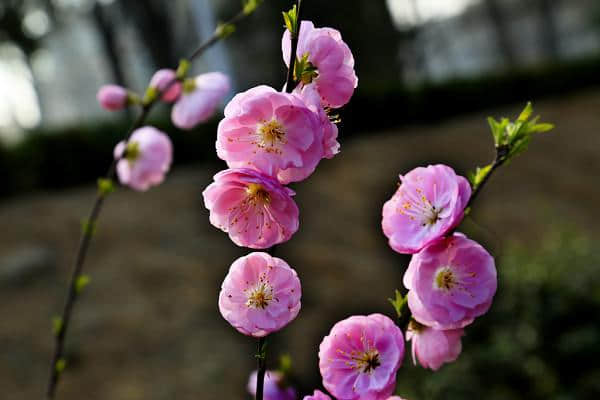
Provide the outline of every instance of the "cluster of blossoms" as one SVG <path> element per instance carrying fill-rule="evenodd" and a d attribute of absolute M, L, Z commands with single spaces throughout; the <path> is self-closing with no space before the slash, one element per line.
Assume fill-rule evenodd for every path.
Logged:
<path fill-rule="evenodd" d="M 497 286 L 496 270 L 493 257 L 480 245 L 462 234 L 452 232 L 462 220 L 471 195 L 471 187 L 466 178 L 456 175 L 452 168 L 444 165 L 435 165 L 414 169 L 400 178 L 401 183 L 396 192 L 383 208 L 382 228 L 389 241 L 390 247 L 400 253 L 413 255 L 403 279 L 404 286 L 408 289 L 407 300 L 412 316 L 406 338 L 412 342 L 413 361 L 436 371 L 444 363 L 454 361 L 461 352 L 461 340 L 463 329 L 490 308 Z"/>
<path fill-rule="evenodd" d="M 329 117 L 331 107 L 340 107 L 348 102 L 357 83 L 351 53 L 338 32 L 330 28 L 315 29 L 311 23 L 304 23 L 300 32 L 297 58 L 310 59 L 312 78 L 296 81 L 298 85 L 289 92 L 280 92 L 268 86 L 258 86 L 236 95 L 225 107 L 223 120 L 219 123 L 216 144 L 217 155 L 226 162 L 229 168 L 216 174 L 213 182 L 203 192 L 205 206 L 210 212 L 210 223 L 226 233 L 236 245 L 256 249 L 266 249 L 289 240 L 299 227 L 299 210 L 292 197 L 296 193 L 284 185 L 303 180 L 310 176 L 323 158 L 331 158 L 339 151 L 338 128 Z M 299 312 L 301 289 L 297 274 L 282 260 L 259 251 L 234 261 L 223 283 L 219 299 L 219 308 L 224 318 L 241 333 L 256 337 L 263 337 L 282 328 L 294 319 Z M 284 58 L 290 51 L 290 34 L 284 34 L 283 46 Z M 344 86 L 337 87 L 335 81 L 343 76 L 351 82 L 351 90 Z"/>
<path fill-rule="evenodd" d="M 121 110 L 132 104 L 146 105 L 158 95 L 164 103 L 174 103 L 171 115 L 173 124 L 182 129 L 191 129 L 210 118 L 230 89 L 229 78 L 220 72 L 205 73 L 194 78 L 186 79 L 179 77 L 175 70 L 161 69 L 154 74 L 150 81 L 146 96 L 149 98 L 143 100 L 137 95 L 117 85 L 106 85 L 101 87 L 96 95 L 101 107 L 111 111 Z M 168 135 L 150 126 L 144 126 L 133 131 L 128 139 L 117 144 L 114 150 L 114 156 L 117 163 L 116 170 L 120 183 L 138 191 L 147 191 L 150 187 L 160 184 L 169 170 L 172 160 L 172 145 Z"/>

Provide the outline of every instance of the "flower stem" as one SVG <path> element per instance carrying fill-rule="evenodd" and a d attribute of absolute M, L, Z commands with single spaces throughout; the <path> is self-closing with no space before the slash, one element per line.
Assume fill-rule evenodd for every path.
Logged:
<path fill-rule="evenodd" d="M 55 398 L 56 389 L 65 366 L 64 351 L 66 337 L 75 304 L 79 296 L 79 291 L 77 287 L 77 281 L 81 276 L 88 251 L 92 239 L 96 224 L 107 196 L 109 192 L 102 190 L 98 190 L 88 218 L 85 222 L 85 227 L 82 231 L 68 288 L 67 296 L 59 322 L 55 331 L 55 342 L 54 351 L 50 367 L 50 375 L 46 392 L 46 399 L 51 400 Z M 160 90 L 158 95 L 144 105 L 124 136 L 126 143 L 133 132 L 144 124 L 152 108 L 160 98 Z M 217 32 L 191 53 L 187 60 L 191 61 L 198 57 L 224 37 Z M 118 159 L 114 159 L 105 174 L 105 180 L 112 182 L 115 178 Z M 232 25 L 240 21 L 250 14 L 242 11 L 229 20 L 226 24 Z M 167 86 L 163 92 L 167 91 L 177 80 L 173 80 Z"/>
<path fill-rule="evenodd" d="M 290 32 L 291 46 L 290 54 L 289 59 L 289 66 L 287 74 L 287 78 L 285 88 L 287 93 L 291 93 L 294 89 L 294 74 L 297 50 L 301 24 L 301 6 L 302 0 L 297 0 L 296 8 L 297 22 L 296 32 Z"/>
<path fill-rule="evenodd" d="M 255 400 L 263 400 L 264 384 L 264 379 L 266 371 L 266 337 L 260 337 L 258 343 L 258 352 L 256 356 L 258 361 L 257 360 L 258 367 L 257 372 L 256 393 Z"/>

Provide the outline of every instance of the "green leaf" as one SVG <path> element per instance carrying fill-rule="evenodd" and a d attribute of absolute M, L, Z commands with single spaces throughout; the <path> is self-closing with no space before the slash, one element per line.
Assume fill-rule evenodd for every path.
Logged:
<path fill-rule="evenodd" d="M 62 318 L 58 316 L 54 316 L 52 319 L 52 323 L 53 331 L 54 335 L 58 335 L 61 333 L 63 326 L 63 322 Z"/>
<path fill-rule="evenodd" d="M 76 280 L 74 284 L 76 293 L 80 294 L 90 282 L 91 280 L 89 276 L 87 275 L 79 275 Z"/>
<path fill-rule="evenodd" d="M 529 130 L 530 133 L 544 133 L 554 129 L 556 127 L 552 124 L 548 123 L 540 123 L 542 124 L 537 124 L 531 127 Z"/>
<path fill-rule="evenodd" d="M 148 105 L 152 103 L 158 98 L 159 92 L 157 88 L 153 87 L 148 87 L 145 93 L 142 101 L 144 105 Z"/>
<path fill-rule="evenodd" d="M 292 37 L 296 36 L 298 31 L 297 10 L 296 5 L 294 5 L 293 8 L 286 12 L 283 12 L 283 16 L 285 25 L 289 32 L 291 33 Z"/>
<path fill-rule="evenodd" d="M 469 172 L 468 174 L 468 178 L 470 182 L 473 189 L 476 189 L 481 183 L 485 178 L 491 169 L 493 164 L 489 164 L 489 165 L 482 167 L 477 167 L 475 172 Z"/>
<path fill-rule="evenodd" d="M 243 11 L 245 15 L 248 15 L 253 13 L 256 9 L 263 1 L 264 0 L 244 0 L 243 3 Z"/>
<path fill-rule="evenodd" d="M 292 368 L 292 359 L 290 355 L 288 354 L 284 354 L 280 356 L 279 363 L 279 371 L 283 373 L 284 375 L 288 375 L 290 372 Z"/>
<path fill-rule="evenodd" d="M 221 39 L 224 39 L 228 37 L 233 34 L 236 30 L 236 28 L 234 24 L 226 23 L 219 23 L 217 27 L 215 32 L 217 36 Z"/>
<path fill-rule="evenodd" d="M 398 318 L 402 317 L 404 313 L 404 308 L 406 307 L 407 303 L 407 296 L 403 296 L 400 291 L 396 289 L 395 292 L 395 299 L 389 298 L 388 297 L 388 301 L 391 303 L 395 310 Z"/>
<path fill-rule="evenodd" d="M 517 122 L 526 122 L 531 116 L 533 112 L 533 107 L 531 102 L 528 102 L 527 104 L 519 116 L 517 120 Z"/>
<path fill-rule="evenodd" d="M 101 195 L 105 196 L 115 191 L 115 187 L 113 181 L 110 179 L 103 178 L 99 178 L 97 182 L 98 190 Z"/>
<path fill-rule="evenodd" d="M 310 84 L 318 75 L 317 68 L 313 64 L 308 61 L 309 53 L 305 53 L 300 59 L 296 58 L 294 69 L 294 80 L 297 82 L 301 81 L 305 84 Z"/>
<path fill-rule="evenodd" d="M 178 67 L 176 71 L 176 79 L 181 80 L 182 80 L 186 77 L 189 70 L 191 66 L 191 62 L 189 60 L 185 59 L 181 59 L 179 63 Z"/>
<path fill-rule="evenodd" d="M 87 219 L 83 219 L 81 223 L 82 232 L 84 235 L 93 236 L 96 232 L 96 223 L 92 222 Z"/>
<path fill-rule="evenodd" d="M 64 358 L 60 358 L 56 363 L 55 366 L 56 372 L 59 374 L 63 372 L 66 367 L 67 363 L 65 359 Z"/>

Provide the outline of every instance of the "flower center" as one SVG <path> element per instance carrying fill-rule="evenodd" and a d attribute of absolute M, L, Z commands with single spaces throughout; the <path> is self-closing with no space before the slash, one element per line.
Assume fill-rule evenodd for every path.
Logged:
<path fill-rule="evenodd" d="M 270 195 L 266 189 L 262 185 L 254 183 L 250 183 L 246 188 L 246 192 L 248 196 L 248 200 L 256 204 L 258 203 L 262 204 L 266 204 L 270 203 Z"/>
<path fill-rule="evenodd" d="M 420 220 L 423 227 L 433 225 L 442 218 L 438 217 L 441 214 L 442 210 L 431 203 L 427 197 L 423 193 L 422 189 L 416 188 L 414 190 L 410 189 L 406 190 L 403 197 L 403 202 L 398 209 L 399 213 L 407 216 L 412 220 Z"/>
<path fill-rule="evenodd" d="M 378 367 L 382 364 L 379 359 L 379 353 L 375 350 L 370 350 L 365 352 L 359 357 L 353 357 L 356 363 L 356 368 L 362 370 L 363 373 L 370 373 L 374 371 Z"/>
<path fill-rule="evenodd" d="M 458 280 L 457 280 L 455 275 L 450 267 L 442 267 L 436 272 L 435 279 L 435 285 L 437 289 L 441 289 L 447 291 L 451 290 L 458 284 Z"/>
<path fill-rule="evenodd" d="M 270 121 L 263 124 L 258 128 L 258 132 L 259 140 L 257 143 L 258 147 L 265 149 L 268 152 L 281 152 L 275 147 L 280 143 L 284 144 L 288 142 L 285 138 L 285 131 L 283 125 L 274 119 Z"/>
<path fill-rule="evenodd" d="M 246 303 L 247 307 L 265 309 L 273 298 L 273 291 L 271 286 L 267 282 L 261 281 L 254 287 L 249 290 L 247 294 L 247 301 Z"/>

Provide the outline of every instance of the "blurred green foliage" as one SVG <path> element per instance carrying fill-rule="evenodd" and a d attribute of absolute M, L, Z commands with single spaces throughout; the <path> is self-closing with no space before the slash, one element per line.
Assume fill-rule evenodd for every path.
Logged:
<path fill-rule="evenodd" d="M 499 274 L 499 288 L 491 311 L 467 329 L 463 342 L 463 351 L 457 363 L 444 366 L 437 373 L 410 366 L 409 352 L 399 376 L 399 393 L 411 400 L 486 399 L 490 400 L 521 399 L 544 399 L 579 400 L 600 398 L 600 280 L 598 276 L 600 261 L 597 241 L 567 229 L 555 229 L 541 240 L 533 240 L 529 243 L 514 243 L 508 246 L 497 262 Z"/>

